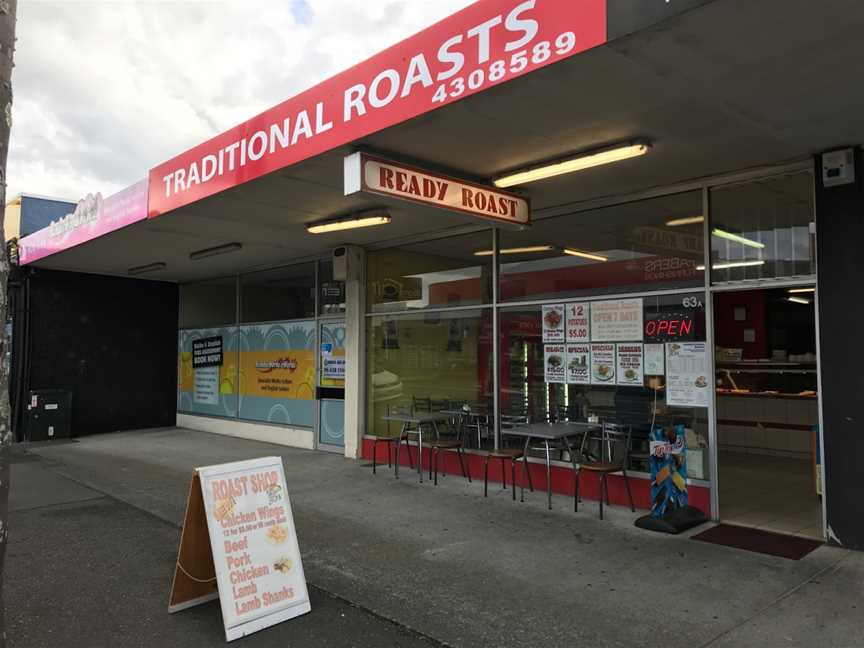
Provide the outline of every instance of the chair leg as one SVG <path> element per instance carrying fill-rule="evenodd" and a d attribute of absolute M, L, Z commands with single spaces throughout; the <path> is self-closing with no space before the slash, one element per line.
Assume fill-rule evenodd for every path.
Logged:
<path fill-rule="evenodd" d="M 524 468 L 527 478 L 530 492 L 534 492 L 533 486 L 527 454 L 523 455 Z"/>
<path fill-rule="evenodd" d="M 392 455 L 392 441 L 387 441 L 386 446 L 387 450 L 388 468 L 392 468 L 392 460 L 391 462 Z"/>
<path fill-rule="evenodd" d="M 377 438 L 373 443 L 373 455 L 372 459 L 373 475 L 376 474 L 376 459 L 378 443 L 378 442 Z"/>
<path fill-rule="evenodd" d="M 501 459 L 500 457 L 502 472 L 502 476 L 503 490 L 507 490 L 506 471 L 506 459 L 502 457 Z"/>
<path fill-rule="evenodd" d="M 461 448 L 457 448 L 457 455 L 460 463 L 460 467 L 463 475 L 471 484 L 471 477 L 466 467 L 464 459 L 464 454 Z"/>
<path fill-rule="evenodd" d="M 574 469 L 574 513 L 578 512 L 579 490 L 580 472 L 578 469 Z"/>
<path fill-rule="evenodd" d="M 622 473 L 631 507 L 631 512 L 635 512 L 635 506 L 630 486 L 628 476 L 627 478 L 626 470 L 623 470 Z"/>
<path fill-rule="evenodd" d="M 599 516 L 600 520 L 603 520 L 603 509 L 604 497 L 605 477 L 605 473 L 600 475 L 600 478 Z"/>
<path fill-rule="evenodd" d="M 605 494 L 607 506 L 611 506 L 609 493 L 608 480 L 606 482 Z"/>
<path fill-rule="evenodd" d="M 401 436 L 397 441 L 395 453 L 395 478 L 399 480 L 399 472 L 400 454 L 402 442 Z"/>
<path fill-rule="evenodd" d="M 487 456 L 484 462 L 484 498 L 488 496 L 488 471 L 489 457 Z"/>
<path fill-rule="evenodd" d="M 432 448 L 430 458 L 430 473 L 432 469 L 434 463 L 434 485 L 437 486 L 438 482 L 438 475 L 439 471 L 438 468 L 439 450 L 436 448 Z M 431 473 L 430 476 L 431 479 Z"/>
<path fill-rule="evenodd" d="M 516 468 L 516 460 L 511 458 L 510 462 L 511 466 L 511 479 L 512 495 L 512 499 L 514 502 L 516 498 L 515 495 Z"/>

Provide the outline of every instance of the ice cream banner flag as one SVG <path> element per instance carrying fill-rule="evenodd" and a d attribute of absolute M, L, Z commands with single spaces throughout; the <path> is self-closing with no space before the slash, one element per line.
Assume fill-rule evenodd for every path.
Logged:
<path fill-rule="evenodd" d="M 657 425 L 653 428 L 650 439 L 651 510 L 651 517 L 659 518 L 674 510 L 688 506 L 685 426 L 681 424 L 666 428 Z"/>

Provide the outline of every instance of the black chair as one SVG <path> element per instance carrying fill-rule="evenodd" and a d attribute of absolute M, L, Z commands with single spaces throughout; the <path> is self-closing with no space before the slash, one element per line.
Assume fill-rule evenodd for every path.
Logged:
<path fill-rule="evenodd" d="M 600 488 L 599 499 L 599 516 L 602 521 L 604 499 L 609 505 L 609 499 L 607 478 L 609 474 L 622 473 L 632 511 L 635 512 L 635 506 L 627 474 L 631 437 L 631 426 L 615 423 L 603 423 L 600 428 L 586 432 L 583 437 L 580 452 L 583 461 L 579 464 L 575 474 L 574 511 L 578 511 L 579 491 L 580 480 L 582 471 L 587 471 L 598 475 Z"/>

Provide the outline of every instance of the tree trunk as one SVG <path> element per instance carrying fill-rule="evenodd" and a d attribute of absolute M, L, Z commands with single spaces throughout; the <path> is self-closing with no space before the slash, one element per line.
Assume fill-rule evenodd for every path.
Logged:
<path fill-rule="evenodd" d="M 0 212 L 0 648 L 6 648 L 5 608 L 3 602 L 3 578 L 8 532 L 11 450 L 14 439 L 10 418 L 9 385 L 9 363 L 7 359 L 7 347 L 6 324 L 8 317 L 8 287 L 9 265 L 2 212 Z M 6 171 L 12 116 L 12 91 L 11 78 L 14 58 L 17 0 L 0 0 L 0 106 L 2 110 L 0 117 L 0 208 L 4 208 L 6 203 Z"/>

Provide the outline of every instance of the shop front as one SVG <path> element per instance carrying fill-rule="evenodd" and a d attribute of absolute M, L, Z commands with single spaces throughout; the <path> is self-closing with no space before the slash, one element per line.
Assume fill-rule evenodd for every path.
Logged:
<path fill-rule="evenodd" d="M 179 375 L 177 405 L 178 425 L 221 433 L 238 434 L 304 447 L 343 452 L 345 443 L 344 408 L 345 336 L 345 282 L 334 281 L 332 262 L 321 260 L 181 285 L 180 294 L 180 328 L 178 338 Z"/>
<path fill-rule="evenodd" d="M 384 417 L 391 411 L 467 408 L 478 432 L 464 435 L 465 444 L 477 451 L 475 471 L 488 449 L 515 445 L 501 425 L 514 418 L 553 422 L 606 421 L 627 426 L 633 436 L 628 466 L 638 506 L 651 508 L 649 454 L 651 432 L 657 428 L 684 429 L 689 501 L 718 518 L 761 526 L 772 523 L 794 532 L 823 537 L 821 502 L 815 486 L 819 477 L 819 432 L 815 305 L 814 178 L 805 164 L 739 181 L 730 176 L 697 186 L 672 188 L 622 202 L 535 220 L 528 230 L 484 229 L 455 236 L 425 236 L 396 247 L 373 249 L 367 253 L 366 431 L 365 455 L 372 456 L 372 438 L 398 432 Z M 563 453 L 554 464 L 554 489 L 571 494 L 570 459 Z M 786 499 L 788 484 L 800 479 L 803 467 L 813 488 Z M 626 493 L 619 479 L 613 479 L 612 497 L 624 505 Z M 530 460 L 539 472 L 542 455 Z"/>
<path fill-rule="evenodd" d="M 860 232 L 864 202 L 860 169 L 860 99 L 839 71 L 858 51 L 846 34 L 849 15 L 833 5 L 820 8 L 819 20 L 837 46 L 814 60 L 811 9 L 770 0 L 749 11 L 729 0 L 666 2 L 484 0 L 312 89 L 150 170 L 146 208 L 104 230 L 30 258 L 22 240 L 22 263 L 59 270 L 126 275 L 179 285 L 180 315 L 177 330 L 177 424 L 191 428 L 371 458 L 376 439 L 398 434 L 394 413 L 457 411 L 465 424 L 442 424 L 444 437 L 460 435 L 472 474 L 479 475 L 486 452 L 518 446 L 510 431 L 518 423 L 614 423 L 631 435 L 626 468 L 638 508 L 651 508 L 651 458 L 659 437 L 675 432 L 677 489 L 712 518 L 864 547 L 864 526 L 842 504 L 861 490 L 853 457 L 864 451 L 852 404 L 862 378 L 847 357 L 856 346 L 854 325 L 827 334 L 824 323 L 863 317 L 859 300 L 838 298 L 836 287 L 862 278 L 845 231 Z M 557 447 L 550 458 L 550 480 L 556 492 L 573 493 L 573 452 Z M 532 451 L 528 462 L 535 487 L 546 480 L 544 454 Z M 784 14 L 783 39 L 766 41 L 767 15 Z M 609 476 L 610 502 L 628 501 L 622 475 Z M 456 455 L 444 452 L 443 469 L 458 474 Z M 585 477 L 581 493 L 596 499 L 596 481 Z"/>

